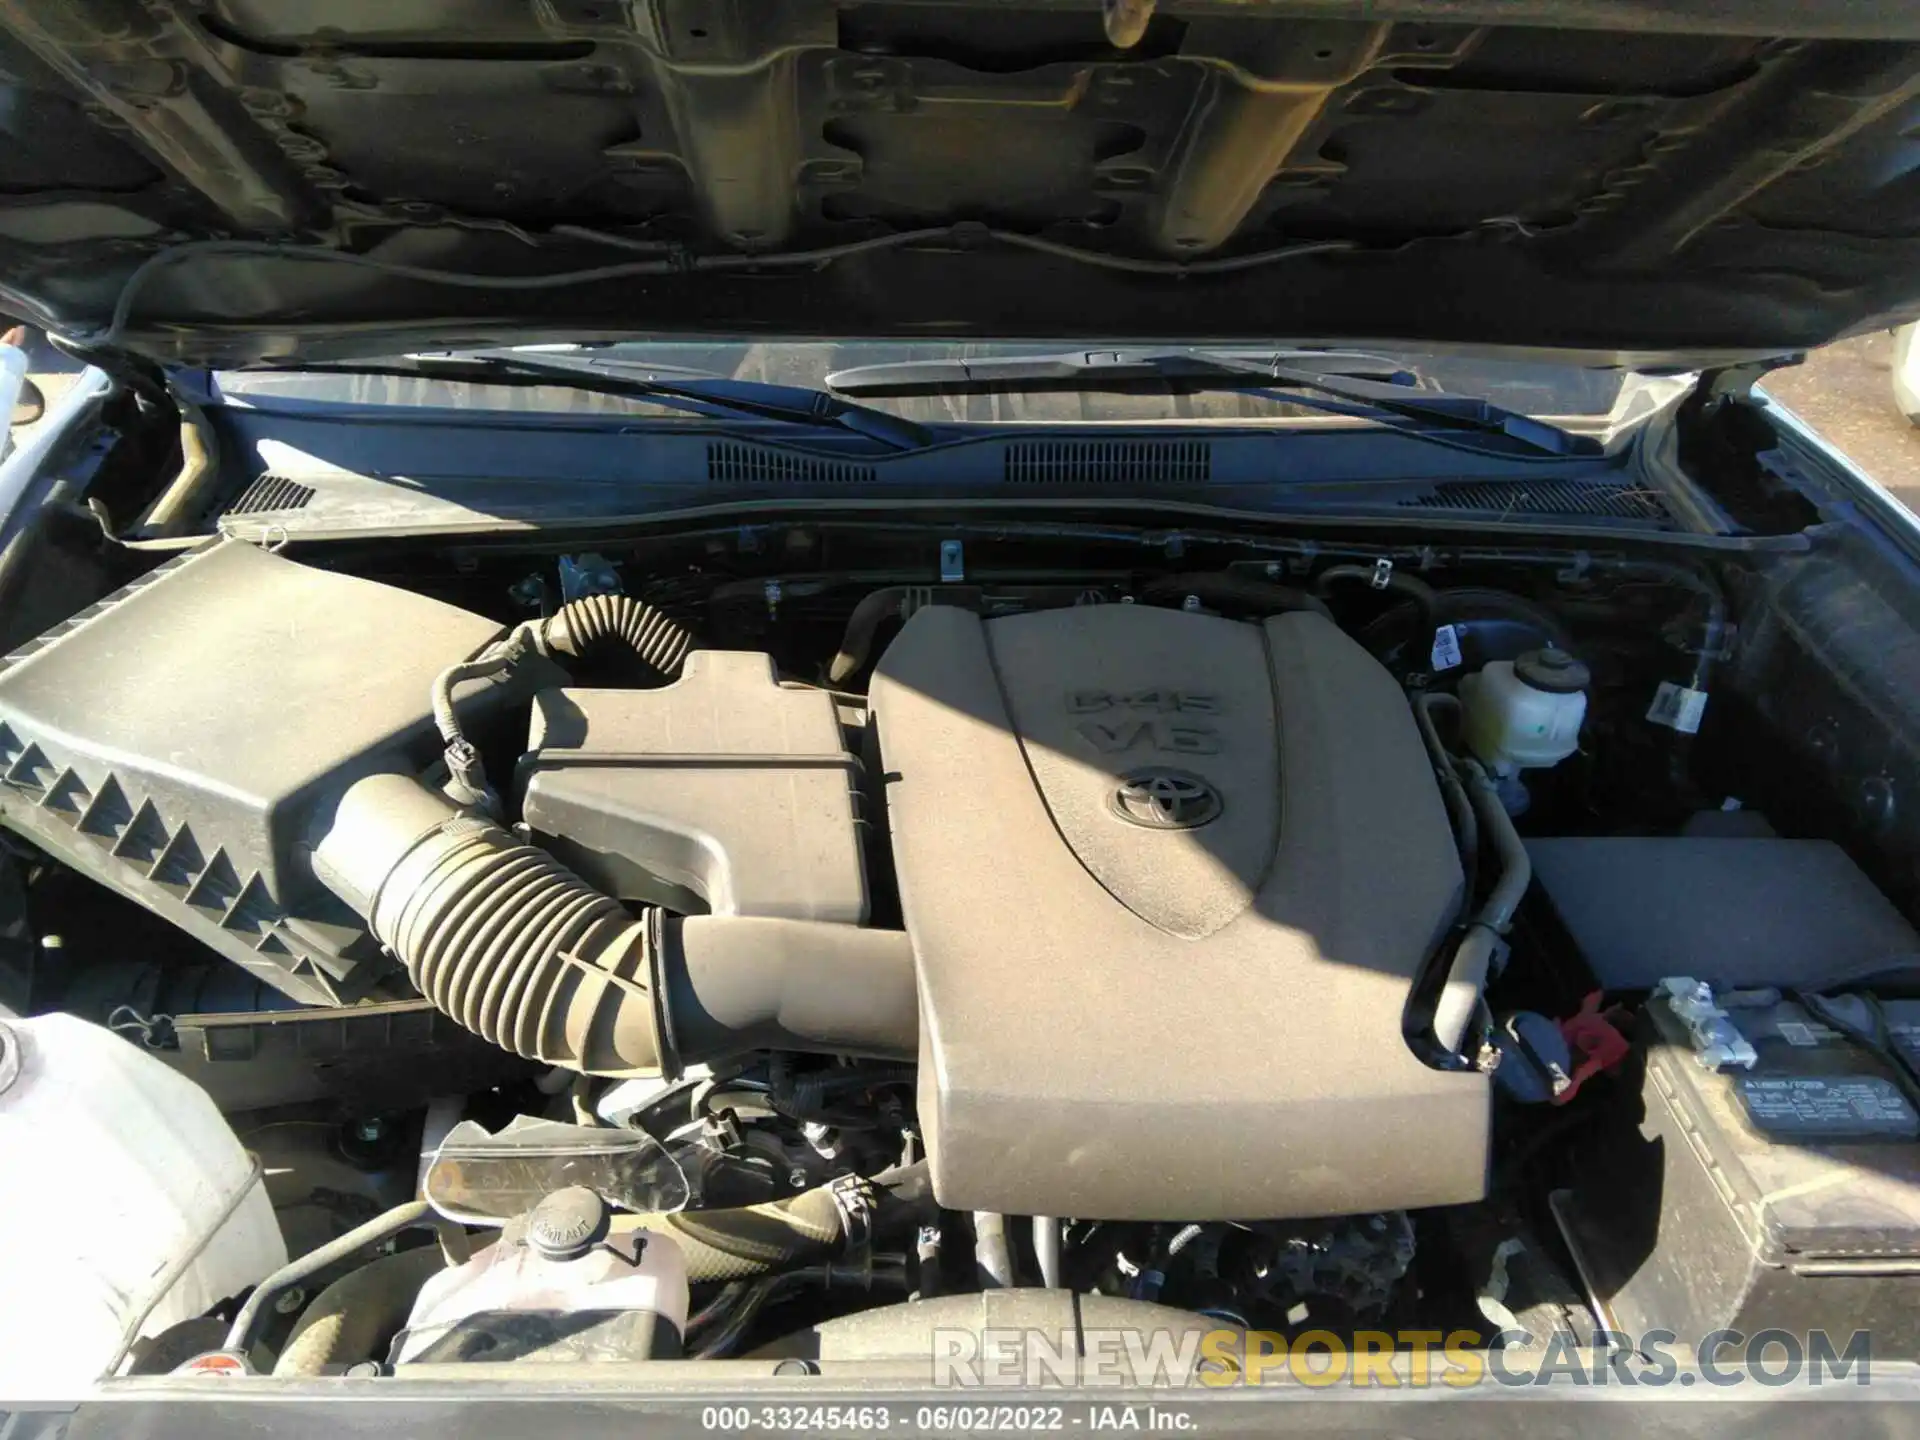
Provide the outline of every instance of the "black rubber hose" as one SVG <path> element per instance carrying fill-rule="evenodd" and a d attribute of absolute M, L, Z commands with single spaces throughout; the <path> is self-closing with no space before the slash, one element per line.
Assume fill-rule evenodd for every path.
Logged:
<path fill-rule="evenodd" d="M 1441 739 L 1432 713 L 1435 708 L 1450 707 L 1457 711 L 1460 703 L 1455 695 L 1433 692 L 1419 692 L 1411 697 L 1415 718 L 1433 766 L 1435 776 L 1451 815 L 1464 875 L 1462 907 L 1471 908 L 1478 881 L 1479 828 L 1477 815 L 1456 766 L 1456 760 Z"/>
<path fill-rule="evenodd" d="M 705 1322 L 697 1334 L 689 1321 L 689 1350 L 693 1359 L 711 1359 L 729 1356 L 764 1309 L 774 1301 L 798 1290 L 851 1286 L 870 1293 L 877 1288 L 907 1289 L 905 1265 L 895 1257 L 854 1265 L 819 1265 L 799 1268 L 751 1281 L 730 1283 L 703 1316 Z"/>
<path fill-rule="evenodd" d="M 1575 649 L 1571 633 L 1560 619 L 1544 607 L 1522 596 L 1494 588 L 1480 587 L 1454 587 L 1437 592 L 1440 620 L 1449 621 L 1460 620 L 1470 622 L 1492 618 L 1503 618 L 1535 629 L 1547 645 L 1570 651 Z"/>
<path fill-rule="evenodd" d="M 1454 587 L 1435 591 L 1438 624 L 1459 624 L 1470 630 L 1491 622 L 1505 622 L 1532 632 L 1535 643 L 1521 648 L 1555 647 L 1572 652 L 1578 649 L 1567 626 L 1544 606 L 1511 592 L 1485 587 Z M 1406 606 L 1395 606 L 1368 622 L 1356 637 L 1376 656 L 1389 655 L 1396 644 L 1405 644 Z M 1425 669 L 1424 657 L 1413 657 L 1409 669 Z M 1421 609 L 1417 601 L 1412 608 Z"/>
<path fill-rule="evenodd" d="M 727 1209 L 624 1215 L 615 1220 L 615 1229 L 670 1237 L 685 1257 L 689 1283 L 744 1280 L 826 1263 L 846 1252 L 852 1240 L 872 1241 L 915 1223 L 933 1204 L 925 1162 L 889 1170 L 867 1180 L 844 1180 L 768 1204 Z M 308 1308 L 274 1366 L 275 1376 L 309 1376 L 369 1357 L 380 1338 L 399 1329 L 420 1289 L 444 1264 L 438 1247 L 426 1247 L 371 1261 L 329 1286 Z M 308 1274 L 348 1256 L 372 1240 L 356 1238 L 376 1230 L 391 1233 L 433 1218 L 425 1202 L 412 1202 L 295 1263 Z M 229 1344 L 251 1329 L 264 1301 L 294 1282 L 282 1270 L 263 1284 L 229 1336 Z M 855 1237 L 848 1217 L 859 1213 L 864 1233 Z"/>
<path fill-rule="evenodd" d="M 568 602 L 543 624 L 542 639 L 546 649 L 557 655 L 577 661 L 618 649 L 631 654 L 662 680 L 676 678 L 693 643 L 691 633 L 665 613 L 637 599 L 622 595 L 593 595 Z"/>
<path fill-rule="evenodd" d="M 1632 583 L 1652 583 L 1690 591 L 1698 603 L 1699 615 L 1690 644 L 1685 647 L 1692 661 L 1688 683 L 1691 689 L 1709 691 L 1714 673 L 1735 632 L 1724 590 L 1711 570 L 1690 564 L 1640 559 L 1626 560 L 1610 559 L 1592 561 L 1592 572 Z"/>
<path fill-rule="evenodd" d="M 827 670 L 829 683 L 842 684 L 859 673 L 871 657 L 874 644 L 881 626 L 891 617 L 905 618 L 907 602 L 916 588 L 924 594 L 926 603 L 952 605 L 978 609 L 982 594 L 976 586 L 944 585 L 939 587 L 888 586 L 873 590 L 861 598 L 850 614 L 841 643 Z"/>
<path fill-rule="evenodd" d="M 1141 599 L 1156 600 L 1192 595 L 1209 608 L 1254 610 L 1266 613 L 1310 612 L 1332 618 L 1332 611 L 1324 600 L 1301 589 L 1231 570 L 1159 576 L 1145 582 L 1140 589 Z"/>
<path fill-rule="evenodd" d="M 671 1237 L 685 1257 L 689 1282 L 734 1281 L 825 1261 L 844 1253 L 853 1237 L 849 1230 L 849 1216 L 856 1208 L 866 1216 L 867 1239 L 882 1238 L 918 1221 L 932 1206 L 932 1192 L 925 1162 L 889 1170 L 862 1182 L 841 1181 L 768 1204 L 737 1208 L 623 1216 L 615 1221 L 616 1230 L 637 1230 Z"/>
<path fill-rule="evenodd" d="M 446 1267 L 438 1246 L 423 1246 L 373 1260 L 331 1283 L 307 1308 L 278 1356 L 272 1372 L 275 1377 L 312 1376 L 373 1358 L 376 1347 L 403 1326 L 425 1281 Z"/>
<path fill-rule="evenodd" d="M 631 1217 L 630 1228 L 670 1237 L 684 1254 L 690 1283 L 739 1280 L 828 1259 L 842 1251 L 847 1237 L 842 1214 L 824 1187 L 770 1204 L 729 1209 L 645 1214 Z"/>
<path fill-rule="evenodd" d="M 260 1318 L 271 1302 L 289 1288 L 337 1263 L 351 1259 L 364 1249 L 418 1225 L 438 1226 L 450 1223 L 440 1219 L 424 1199 L 402 1204 L 292 1261 L 262 1280 L 246 1299 L 229 1329 L 225 1349 L 245 1354 L 251 1347 Z"/>
<path fill-rule="evenodd" d="M 874 590 L 862 597 L 851 613 L 838 651 L 829 664 L 827 675 L 831 683 L 840 684 L 857 674 L 869 657 L 880 626 L 890 617 L 897 615 L 908 592 L 906 587 L 891 586 Z"/>
<path fill-rule="evenodd" d="M 1429 638 L 1440 621 L 1441 604 L 1432 586 L 1415 576 L 1398 569 L 1389 570 L 1382 583 L 1375 567 L 1359 564 L 1339 564 L 1328 567 L 1316 577 L 1316 589 L 1323 594 L 1337 583 L 1361 583 L 1373 588 L 1395 593 L 1413 601 L 1422 613 L 1422 623 Z"/>

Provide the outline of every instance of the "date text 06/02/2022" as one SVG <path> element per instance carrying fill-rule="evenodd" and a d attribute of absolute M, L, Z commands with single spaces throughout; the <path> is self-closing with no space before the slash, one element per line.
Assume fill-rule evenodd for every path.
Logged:
<path fill-rule="evenodd" d="M 923 1403 L 916 1405 L 714 1405 L 702 1409 L 702 1429 L 723 1432 L 787 1432 L 829 1430 L 876 1433 L 897 1429 L 910 1432 L 955 1431 L 990 1433 L 1063 1432 L 1071 1429 L 1104 1432 L 1192 1433 L 1199 1427 L 1190 1409 L 1160 1404 L 1052 1404 L 1016 1405 Z"/>

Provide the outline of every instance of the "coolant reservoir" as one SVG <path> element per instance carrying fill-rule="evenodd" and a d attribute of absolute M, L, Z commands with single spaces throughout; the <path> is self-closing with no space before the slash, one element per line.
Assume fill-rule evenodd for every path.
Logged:
<path fill-rule="evenodd" d="M 1514 661 L 1494 661 L 1461 681 L 1459 691 L 1463 709 L 1463 735 L 1469 747 L 1497 776 L 1508 777 L 1523 769 L 1551 767 L 1575 752 L 1586 709 L 1585 690 L 1591 679 L 1587 666 L 1564 651 L 1552 647 L 1527 652 Z"/>
<path fill-rule="evenodd" d="M 205 1091 L 152 1056 L 104 1028 L 61 1013 L 26 1019 L 0 1018 L 0 1295 L 0 1396 L 55 1397 L 75 1393 L 111 1366 L 137 1321 L 139 1335 L 152 1335 L 246 1289 L 287 1262 L 285 1246 L 264 1187 L 254 1182 L 253 1163 Z"/>
<path fill-rule="evenodd" d="M 610 1234 L 610 1213 L 601 1197 L 582 1185 L 555 1191 L 505 1227 L 499 1240 L 464 1264 L 436 1275 L 420 1290 L 406 1326 L 395 1342 L 395 1364 L 489 1361 L 568 1363 L 678 1357 L 688 1318 L 689 1284 L 684 1254 L 669 1236 L 638 1231 Z"/>

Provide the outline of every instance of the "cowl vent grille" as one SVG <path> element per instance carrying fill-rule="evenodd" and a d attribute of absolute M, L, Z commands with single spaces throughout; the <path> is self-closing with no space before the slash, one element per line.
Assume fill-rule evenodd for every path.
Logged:
<path fill-rule="evenodd" d="M 1009 444 L 1005 454 L 1004 478 L 1009 483 L 1032 484 L 1089 483 L 1108 484 L 1206 484 L 1211 478 L 1211 444 L 1202 440 L 1090 440 L 1086 441 L 1034 441 Z"/>
<path fill-rule="evenodd" d="M 1538 515 L 1608 518 L 1661 522 L 1670 521 L 1672 517 L 1656 493 L 1642 485 L 1620 481 L 1593 482 L 1552 480 L 1535 482 L 1442 482 L 1424 494 L 1399 501 L 1401 507 L 1472 512 L 1499 516 Z"/>
<path fill-rule="evenodd" d="M 712 482 L 741 484 L 824 483 L 866 483 L 876 480 L 876 471 L 871 465 L 737 443 L 714 442 L 707 449 L 708 480 Z"/>
<path fill-rule="evenodd" d="M 304 508 L 314 497 L 316 492 L 313 488 L 287 477 L 268 472 L 255 479 L 224 513 L 231 515 L 292 511 Z"/>

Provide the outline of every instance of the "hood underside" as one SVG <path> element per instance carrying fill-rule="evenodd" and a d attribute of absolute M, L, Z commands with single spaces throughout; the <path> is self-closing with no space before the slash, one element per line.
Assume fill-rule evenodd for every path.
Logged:
<path fill-rule="evenodd" d="M 1787 352 L 1920 311 L 1920 8 L 1905 0 L 1251 0 L 848 4 L 725 0 L 0 0 L 0 306 L 99 346 L 217 363 L 487 338 L 659 332 L 1153 338 L 1365 338 L 1670 356 Z"/>

